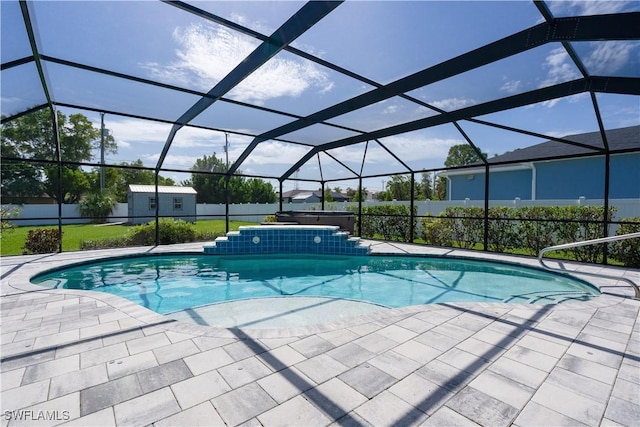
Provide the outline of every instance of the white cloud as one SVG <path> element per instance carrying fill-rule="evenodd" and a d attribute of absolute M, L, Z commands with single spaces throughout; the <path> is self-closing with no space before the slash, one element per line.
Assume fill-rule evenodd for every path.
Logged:
<path fill-rule="evenodd" d="M 180 155 L 176 155 L 168 154 L 165 158 L 163 165 L 163 167 L 167 168 L 184 169 L 190 169 L 194 165 L 199 156 Z M 161 154 L 158 153 L 154 154 L 146 155 L 142 158 L 147 162 L 155 164 L 158 160 L 160 155 Z"/>
<path fill-rule="evenodd" d="M 384 145 L 397 155 L 400 158 L 406 160 L 409 158 L 413 161 L 420 160 L 430 160 L 445 159 L 451 146 L 464 143 L 463 140 L 448 138 L 426 138 L 415 135 L 398 135 L 387 138 L 383 141 Z"/>
<path fill-rule="evenodd" d="M 397 112 L 399 108 L 397 105 L 389 105 L 383 110 L 382 114 L 392 114 Z"/>
<path fill-rule="evenodd" d="M 607 75 L 614 74 L 621 69 L 624 65 L 628 63 L 632 52 L 635 47 L 634 43 L 626 41 L 608 41 L 606 42 L 596 42 L 590 44 L 595 48 L 589 54 L 584 63 L 590 73 L 598 75 Z"/>
<path fill-rule="evenodd" d="M 557 16 L 567 16 L 580 15 L 578 16 L 590 15 L 607 14 L 620 12 L 625 10 L 629 4 L 635 3 L 632 1 L 589 1 L 579 0 L 577 1 L 554 1 L 548 2 L 548 4 L 552 13 Z"/>
<path fill-rule="evenodd" d="M 542 132 L 545 134 L 551 137 L 561 138 L 565 137 L 569 135 L 574 135 L 581 134 L 586 132 L 590 132 L 592 130 L 576 129 L 573 130 L 559 130 Z"/>
<path fill-rule="evenodd" d="M 507 93 L 508 94 L 512 94 L 516 93 L 520 90 L 522 86 L 522 82 L 519 80 L 509 80 L 511 81 L 506 81 L 500 89 L 502 91 Z"/>
<path fill-rule="evenodd" d="M 464 143 L 462 140 L 439 138 L 427 138 L 416 135 L 405 134 L 388 137 L 381 141 L 388 149 L 396 154 L 400 159 L 413 162 L 418 161 L 436 160 L 445 159 L 448 153 L 449 148 L 453 145 Z M 363 147 L 359 145 L 354 147 L 342 147 L 329 151 L 334 156 L 347 164 L 352 163 L 361 164 L 363 156 Z M 377 144 L 370 142 L 367 150 L 366 163 L 371 164 L 388 165 L 390 161 L 397 162 L 389 153 Z"/>
<path fill-rule="evenodd" d="M 561 47 L 551 50 L 545 59 L 543 66 L 547 71 L 546 77 L 539 83 L 539 88 L 550 86 L 559 83 L 572 80 L 578 78 L 580 75 L 564 48 Z M 561 99 L 555 99 L 541 103 L 542 105 L 550 108 L 556 105 Z"/>
<path fill-rule="evenodd" d="M 545 79 L 540 83 L 539 87 L 544 87 L 553 85 L 562 82 L 578 78 L 580 75 L 576 69 L 575 65 L 572 63 L 568 54 L 563 47 L 552 49 L 546 58 L 542 68 L 547 69 L 547 74 Z"/>
<path fill-rule="evenodd" d="M 259 45 L 256 40 L 216 25 L 193 24 L 188 27 L 175 29 L 173 35 L 178 46 L 176 50 L 177 60 L 167 65 L 153 63 L 143 64 L 149 70 L 153 77 L 178 84 L 186 84 L 204 91 L 210 90 L 251 53 Z M 303 92 L 314 89 L 318 94 L 332 90 L 333 85 L 326 72 L 315 64 L 305 60 L 287 56 L 281 52 L 249 76 L 230 92 L 228 96 L 237 100 L 260 104 L 270 99 L 284 96 L 299 97 Z"/>
<path fill-rule="evenodd" d="M 455 98 L 450 98 L 442 100 L 429 102 L 429 104 L 433 106 L 442 110 L 449 111 L 453 111 L 478 103 L 473 99 L 468 99 L 462 98 L 453 97 Z"/>
<path fill-rule="evenodd" d="M 305 155 L 309 150 L 309 148 L 293 144 L 289 144 L 276 141 L 272 142 L 264 142 L 259 144 L 252 152 L 243 164 L 241 168 L 245 165 L 287 164 L 292 165 Z"/>
<path fill-rule="evenodd" d="M 165 142 L 172 125 L 160 123 L 136 120 L 134 119 L 116 119 L 114 120 L 109 120 L 105 125 L 111 132 L 119 148 L 131 148 L 132 146 L 147 145 L 152 144 L 161 146 Z"/>

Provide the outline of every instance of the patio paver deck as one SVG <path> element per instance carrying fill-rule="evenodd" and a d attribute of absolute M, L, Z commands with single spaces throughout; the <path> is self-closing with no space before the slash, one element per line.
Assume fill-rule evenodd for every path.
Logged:
<path fill-rule="evenodd" d="M 150 252 L 201 252 L 202 244 L 170 246 L 1 258 L 2 426 L 27 425 L 264 425 L 516 425 L 638 425 L 640 415 L 640 301 L 632 299 L 633 290 L 625 281 L 584 276 L 580 272 L 603 272 L 640 283 L 640 271 L 567 262 L 561 266 L 601 288 L 606 293 L 589 302 L 573 302 L 554 306 L 513 304 L 465 303 L 424 305 L 378 311 L 335 322 L 290 328 L 225 329 L 176 321 L 114 296 L 90 291 L 46 289 L 30 284 L 28 279 L 37 272 L 65 264 L 105 256 Z M 417 253 L 498 259 L 536 265 L 536 259 L 366 240 L 374 252 Z"/>

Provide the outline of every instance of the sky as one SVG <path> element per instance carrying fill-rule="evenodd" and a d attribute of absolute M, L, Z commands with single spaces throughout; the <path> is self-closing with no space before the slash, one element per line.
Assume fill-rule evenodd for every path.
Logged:
<path fill-rule="evenodd" d="M 41 54 L 202 92 L 209 91 L 261 43 L 255 39 L 158 1 L 40 1 L 30 2 Z M 542 15 L 530 1 L 346 1 L 292 43 L 293 47 L 333 63 L 377 83 L 386 84 L 542 22 Z M 581 77 L 562 44 L 552 43 L 413 91 L 407 94 L 447 112 Z M 305 116 L 374 89 L 370 86 L 283 50 L 224 96 L 229 99 L 295 115 Z M 353 171 L 371 175 L 406 172 L 404 164 L 416 170 L 442 167 L 450 146 L 466 142 L 454 125 L 449 124 L 380 139 L 380 143 L 398 156 L 397 160 L 375 141 L 329 151 L 331 155 L 345 164 L 351 171 L 324 154 L 302 166 L 295 176 L 307 179 L 333 179 L 353 177 Z M 44 61 L 52 98 L 57 102 L 173 121 L 199 100 L 198 96 L 130 82 Z M 219 100 L 190 123 L 223 130 L 217 132 L 186 126 L 178 132 L 162 166 L 188 170 L 203 155 L 215 154 L 224 160 L 227 141 L 230 164 L 242 154 L 254 136 L 292 121 L 291 116 L 243 107 Z M 550 136 L 562 136 L 598 130 L 590 95 L 582 94 L 477 118 Z M 315 145 L 437 114 L 433 111 L 397 96 L 386 100 L 329 120 L 339 128 L 318 124 L 281 137 L 285 140 Z M 170 124 L 106 114 L 105 125 L 118 144 L 118 153 L 107 155 L 107 163 L 142 161 L 146 166 L 155 166 L 171 128 Z M 194 1 L 192 5 L 268 36 L 305 4 L 295 1 Z M 640 78 L 640 41 L 578 42 L 572 45 L 591 74 Z M 32 63 L 2 71 L 2 114 L 12 114 L 46 102 Z M 243 173 L 278 177 L 311 148 L 278 140 L 260 143 L 239 168 Z M 538 138 L 462 121 L 459 126 L 489 157 L 545 141 Z M 17 0 L 2 0 L 2 64 L 31 54 Z M 597 94 L 605 128 L 615 128 L 640 124 L 640 106 L 637 96 Z M 564 1 L 547 3 L 554 16 L 568 16 L 639 11 L 639 2 L 615 1 Z M 100 127 L 100 113 L 60 107 L 65 114 L 82 113 Z M 377 177 L 364 181 L 367 188 L 380 191 L 386 179 Z M 329 184 L 344 189 L 357 186 L 357 179 Z M 180 182 L 190 177 L 188 173 L 161 173 Z M 300 183 L 298 187 L 315 189 L 316 183 Z M 284 190 L 292 189 L 296 184 L 287 180 Z"/>

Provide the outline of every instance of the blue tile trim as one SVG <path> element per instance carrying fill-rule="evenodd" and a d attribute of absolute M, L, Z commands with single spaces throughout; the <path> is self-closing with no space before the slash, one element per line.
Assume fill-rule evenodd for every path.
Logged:
<path fill-rule="evenodd" d="M 204 253 L 208 254 L 225 255 L 294 253 L 309 254 L 318 254 L 329 255 L 334 254 L 360 256 L 369 255 L 370 247 L 360 245 L 359 240 L 350 238 L 348 233 L 338 231 L 338 227 L 332 226 L 251 226 L 249 227 L 240 227 L 239 231 L 228 233 L 226 239 L 217 239 L 213 245 L 204 247 Z"/>

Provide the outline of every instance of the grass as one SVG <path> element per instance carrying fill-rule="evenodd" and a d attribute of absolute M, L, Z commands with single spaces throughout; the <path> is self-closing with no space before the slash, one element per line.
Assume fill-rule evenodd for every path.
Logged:
<path fill-rule="evenodd" d="M 130 225 L 106 225 L 84 224 L 74 224 L 72 225 L 63 225 L 62 229 L 63 233 L 63 251 L 79 251 L 81 240 L 101 240 L 125 235 L 134 226 Z M 0 256 L 22 255 L 27 234 L 30 230 L 41 229 L 57 229 L 57 226 L 26 226 L 24 227 L 17 227 L 9 231 L 3 231 L 0 241 Z M 193 224 L 196 231 L 216 232 L 220 234 L 225 234 L 226 225 L 224 220 L 202 220 Z M 246 225 L 255 225 L 255 223 L 236 221 L 230 221 L 229 226 L 230 230 L 237 230 L 239 226 Z"/>

